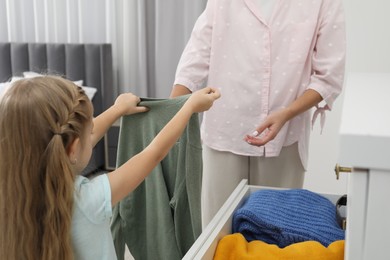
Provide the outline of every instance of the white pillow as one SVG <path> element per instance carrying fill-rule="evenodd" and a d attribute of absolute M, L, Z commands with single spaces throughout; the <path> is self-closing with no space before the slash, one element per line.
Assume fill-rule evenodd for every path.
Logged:
<path fill-rule="evenodd" d="M 5 92 L 10 88 L 12 83 L 20 79 L 22 79 L 22 77 L 12 77 L 10 81 L 6 82 L 0 83 L 0 99 L 4 96 Z"/>
<path fill-rule="evenodd" d="M 79 80 L 77 81 L 73 81 L 73 83 L 79 86 L 83 89 L 90 100 L 92 101 L 95 94 L 96 94 L 97 90 L 96 88 L 91 87 L 83 86 L 83 80 Z M 27 72 L 23 72 L 24 77 L 27 78 L 31 78 L 39 76 L 41 76 L 43 75 L 35 72 L 29 71 L 25 71 Z"/>
<path fill-rule="evenodd" d="M 92 100 L 97 91 L 97 89 L 92 87 L 83 86 L 79 85 L 76 82 L 75 84 L 79 86 L 84 90 L 86 94 L 92 102 Z"/>
<path fill-rule="evenodd" d="M 5 93 L 9 88 L 11 83 L 9 82 L 3 82 L 5 83 L 0 83 L 0 99 L 2 98 Z"/>
<path fill-rule="evenodd" d="M 29 71 L 25 71 L 27 72 L 23 72 L 23 76 L 26 78 L 32 78 L 40 76 L 43 76 L 40 74 L 35 72 Z"/>

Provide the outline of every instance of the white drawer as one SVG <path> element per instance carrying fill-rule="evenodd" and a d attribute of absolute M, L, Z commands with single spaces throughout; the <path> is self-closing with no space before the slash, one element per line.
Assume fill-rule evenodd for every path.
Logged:
<path fill-rule="evenodd" d="M 389 235 L 390 231 L 390 209 L 388 201 L 390 197 L 390 126 L 388 98 L 390 94 L 390 73 L 350 73 L 348 76 L 340 128 L 340 148 L 339 163 L 344 166 L 351 167 L 352 171 L 348 176 L 348 196 L 346 244 L 346 260 L 353 260 L 390 259 Z"/>
<path fill-rule="evenodd" d="M 352 260 L 390 259 L 389 235 L 390 233 L 390 209 L 389 205 L 390 191 L 389 187 L 390 181 L 390 171 L 373 169 L 357 169 L 356 167 L 348 177 L 348 200 L 347 215 L 348 217 L 346 235 L 346 249 L 345 260 Z"/>

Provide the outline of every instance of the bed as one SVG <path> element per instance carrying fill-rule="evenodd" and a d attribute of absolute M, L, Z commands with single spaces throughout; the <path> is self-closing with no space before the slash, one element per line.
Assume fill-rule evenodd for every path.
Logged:
<path fill-rule="evenodd" d="M 75 44 L 41 43 L 7 42 L 0 42 L 0 82 L 6 82 L 10 80 L 14 77 L 23 77 L 26 72 L 31 72 L 61 75 L 70 80 L 79 82 L 82 81 L 82 85 L 95 90 L 92 101 L 94 108 L 94 116 L 98 115 L 112 104 L 113 100 L 113 77 L 112 52 L 110 44 Z M 104 140 L 101 140 L 96 146 L 93 151 L 92 157 L 88 165 L 82 175 L 88 175 L 97 171 L 105 168 L 105 161 Z"/>

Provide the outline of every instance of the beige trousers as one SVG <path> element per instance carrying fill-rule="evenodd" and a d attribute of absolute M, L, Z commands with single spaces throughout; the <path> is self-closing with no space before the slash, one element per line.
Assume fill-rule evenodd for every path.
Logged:
<path fill-rule="evenodd" d="M 203 172 L 201 200 L 202 212 L 202 223 L 203 229 L 205 228 L 242 179 L 248 179 L 249 184 L 274 187 L 293 188 L 302 188 L 303 186 L 305 171 L 303 167 L 299 156 L 297 143 L 283 148 L 278 157 L 254 157 L 238 155 L 228 152 L 223 152 L 215 150 L 203 145 Z"/>

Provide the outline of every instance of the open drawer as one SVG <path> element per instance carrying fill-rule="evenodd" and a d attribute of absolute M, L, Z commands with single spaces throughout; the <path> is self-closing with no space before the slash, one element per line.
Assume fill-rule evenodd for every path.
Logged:
<path fill-rule="evenodd" d="M 194 259 L 198 260 L 202 259 L 203 260 L 213 259 L 216 248 L 220 239 L 232 232 L 232 221 L 233 213 L 239 208 L 240 208 L 250 194 L 261 189 L 270 189 L 270 187 L 256 186 L 248 185 L 246 180 L 242 180 L 224 204 L 209 224 L 204 230 L 186 254 L 183 259 L 187 260 Z M 321 194 L 336 204 L 341 195 Z M 277 189 L 276 187 L 271 189 Z"/>

